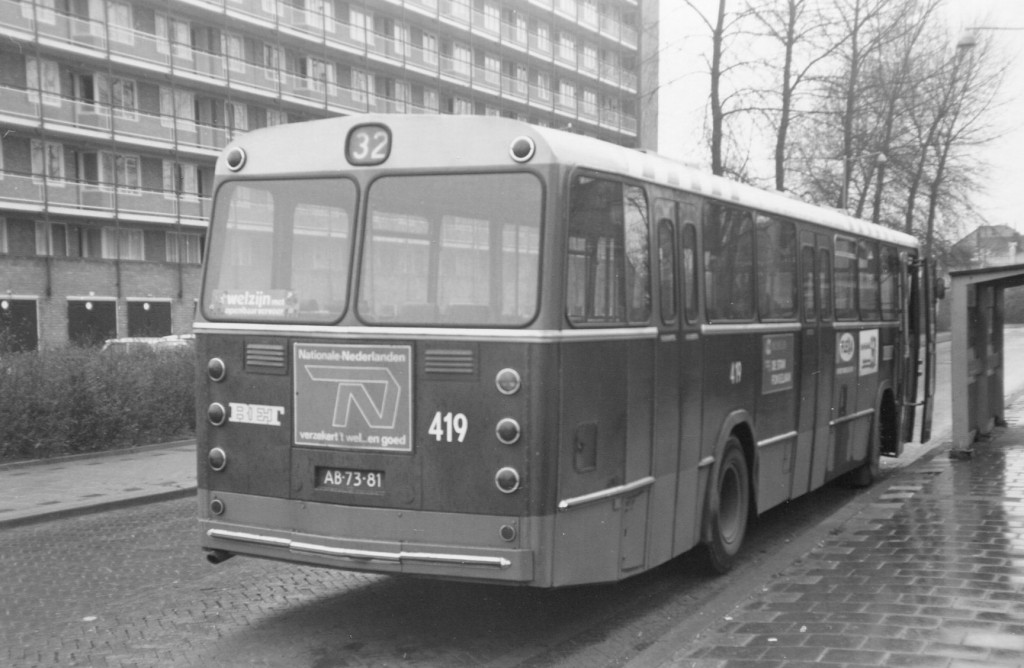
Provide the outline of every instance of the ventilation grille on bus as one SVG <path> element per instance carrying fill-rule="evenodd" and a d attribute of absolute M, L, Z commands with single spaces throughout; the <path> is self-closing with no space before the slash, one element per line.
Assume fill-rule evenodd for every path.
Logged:
<path fill-rule="evenodd" d="M 475 375 L 477 371 L 477 362 L 474 350 L 462 349 L 437 349 L 433 350 L 426 350 L 424 354 L 424 371 L 429 374 Z"/>
<path fill-rule="evenodd" d="M 284 375 L 287 371 L 287 365 L 286 348 L 284 344 L 246 342 L 245 347 L 245 354 L 244 365 L 247 372 Z"/>

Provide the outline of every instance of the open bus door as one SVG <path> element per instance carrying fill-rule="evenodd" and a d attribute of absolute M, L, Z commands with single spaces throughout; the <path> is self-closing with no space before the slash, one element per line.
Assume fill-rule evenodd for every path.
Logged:
<path fill-rule="evenodd" d="M 938 286 L 936 280 L 934 263 L 927 258 L 921 262 L 922 302 L 921 316 L 923 323 L 923 330 L 925 337 L 923 343 L 925 357 L 924 362 L 924 381 L 923 396 L 921 402 L 923 404 L 920 442 L 925 443 L 929 441 L 931 436 L 932 420 L 936 379 L 936 308 L 937 298 L 936 291 Z"/>
<path fill-rule="evenodd" d="M 886 455 L 897 456 L 902 453 L 902 443 L 914 441 L 916 409 L 922 407 L 920 443 L 930 440 L 935 380 L 935 326 L 932 269 L 929 261 L 908 258 L 905 279 L 906 292 L 903 296 L 904 308 L 901 323 L 903 333 L 900 378 L 902 388 L 900 426 L 900 438 L 896 440 L 894 451 L 883 451 Z M 924 375 L 924 387 L 919 387 L 918 380 Z"/>

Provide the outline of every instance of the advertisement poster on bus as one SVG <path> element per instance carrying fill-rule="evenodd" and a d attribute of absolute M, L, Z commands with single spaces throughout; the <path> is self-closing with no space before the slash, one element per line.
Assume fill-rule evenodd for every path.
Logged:
<path fill-rule="evenodd" d="M 864 376 L 874 374 L 878 372 L 879 364 L 879 329 L 872 329 L 859 332 L 859 375 Z"/>
<path fill-rule="evenodd" d="M 294 351 L 294 403 L 295 444 L 300 445 L 348 449 L 408 452 L 412 450 L 412 352 L 410 346 L 295 343 Z"/>
<path fill-rule="evenodd" d="M 765 394 L 792 389 L 794 385 L 793 371 L 794 367 L 794 334 L 786 334 L 764 335 L 762 348 L 763 354 L 762 393 Z"/>

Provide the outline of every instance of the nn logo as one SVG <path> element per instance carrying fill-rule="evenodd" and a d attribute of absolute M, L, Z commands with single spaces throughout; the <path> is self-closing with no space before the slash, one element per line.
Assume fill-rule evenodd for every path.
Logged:
<path fill-rule="evenodd" d="M 311 365 L 305 367 L 310 379 L 317 382 L 332 383 L 337 384 L 337 390 L 332 425 L 341 429 L 348 427 L 353 408 L 358 411 L 366 426 L 373 429 L 394 429 L 396 424 L 401 393 L 401 386 L 389 369 L 384 367 L 366 367 Z"/>

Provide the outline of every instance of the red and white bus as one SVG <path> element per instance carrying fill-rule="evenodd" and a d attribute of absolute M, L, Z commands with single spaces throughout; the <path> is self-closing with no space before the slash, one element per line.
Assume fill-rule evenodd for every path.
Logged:
<path fill-rule="evenodd" d="M 923 439 L 928 432 L 928 391 L 917 384 L 933 349 L 930 284 L 914 237 L 710 175 L 657 156 L 568 133 L 490 117 L 380 116 L 334 118 L 255 131 L 238 138 L 219 158 L 196 337 L 198 356 L 198 471 L 201 543 L 214 563 L 238 554 L 349 569 L 549 587 L 620 580 L 703 545 L 715 570 L 728 571 L 741 547 L 749 518 L 844 475 L 866 485 L 877 475 L 880 454 L 897 455 L 912 435 L 915 409 L 923 406 Z"/>

